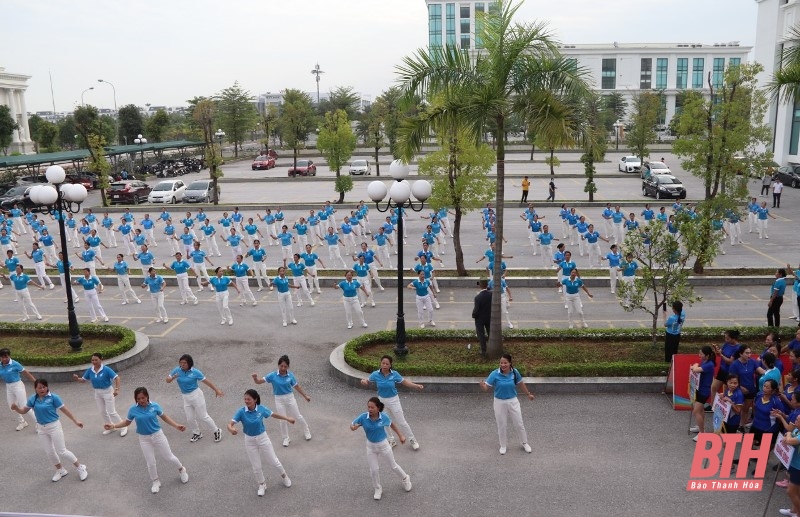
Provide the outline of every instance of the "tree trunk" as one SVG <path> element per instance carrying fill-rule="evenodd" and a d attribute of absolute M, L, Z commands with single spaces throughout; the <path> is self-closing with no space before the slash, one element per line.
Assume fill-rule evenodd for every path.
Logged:
<path fill-rule="evenodd" d="M 652 344 L 653 348 L 657 348 L 658 344 L 657 343 L 658 321 L 658 306 L 653 315 L 652 320 Z"/>
<path fill-rule="evenodd" d="M 502 273 L 501 268 L 503 243 L 504 209 L 504 180 L 505 176 L 504 147 L 504 142 L 501 137 L 497 142 L 497 178 L 496 201 L 496 229 L 495 252 L 493 271 L 493 287 L 490 323 L 490 331 L 487 346 L 487 356 L 491 359 L 498 359 L 503 352 L 502 335 L 501 302 L 501 287 Z M 504 134 L 504 117 L 501 113 L 497 118 L 497 134 Z"/>
<path fill-rule="evenodd" d="M 549 162 L 550 168 L 550 175 L 554 177 L 554 148 L 551 148 L 550 151 L 550 164 Z"/>
<path fill-rule="evenodd" d="M 104 207 L 108 207 L 109 205 L 105 187 L 100 189 L 100 190 L 102 206 Z"/>
<path fill-rule="evenodd" d="M 379 147 L 375 147 L 375 158 L 376 172 L 376 176 L 380 176 L 379 154 Z"/>
<path fill-rule="evenodd" d="M 532 144 L 531 146 L 530 157 L 530 161 L 533 161 L 534 159 L 535 144 Z"/>
<path fill-rule="evenodd" d="M 339 197 L 337 201 L 336 200 L 336 204 L 342 204 L 344 200 L 345 195 L 345 191 L 341 191 L 340 193 L 339 191 Z M 336 175 L 337 181 L 340 176 L 340 171 L 338 168 L 336 171 Z"/>
<path fill-rule="evenodd" d="M 463 251 L 460 238 L 460 232 L 462 217 L 462 212 L 460 208 L 456 206 L 455 211 L 455 217 L 453 227 L 453 235 L 452 235 L 455 252 L 456 267 L 458 276 L 467 276 L 467 271 L 464 265 L 464 260 Z"/>
<path fill-rule="evenodd" d="M 234 144 L 234 157 L 237 158 L 238 158 L 239 145 L 240 145 L 239 141 L 235 139 Z"/>

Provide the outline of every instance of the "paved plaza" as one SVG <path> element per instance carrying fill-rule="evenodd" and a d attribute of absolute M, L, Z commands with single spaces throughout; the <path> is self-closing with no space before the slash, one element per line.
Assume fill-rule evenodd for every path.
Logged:
<path fill-rule="evenodd" d="M 6 468 L 0 469 L 0 486 L 5 487 L 0 511 L 93 515 L 220 515 L 224 513 L 306 515 L 535 515 L 761 515 L 770 492 L 687 494 L 686 485 L 695 446 L 687 432 L 689 414 L 673 411 L 666 395 L 580 393 L 538 396 L 534 401 L 520 400 L 533 454 L 524 454 L 510 431 L 509 454 L 499 456 L 491 394 L 480 392 L 476 383 L 474 394 L 401 393 L 405 414 L 422 448 L 415 452 L 407 445 L 395 448 L 396 461 L 410 474 L 414 487 L 408 494 L 386 464 L 381 465 L 383 500 L 373 501 L 363 431 L 351 432 L 348 424 L 363 411 L 373 391 L 352 388 L 331 376 L 328 356 L 335 347 L 363 331 L 347 329 L 339 291 L 327 286 L 313 306 L 295 307 L 298 326 L 281 327 L 276 292 L 255 292 L 259 305 L 240 307 L 235 292 L 230 297 L 235 325 L 221 327 L 212 293 L 199 292 L 199 306 L 182 306 L 175 286 L 167 287 L 168 325 L 153 323 L 154 308 L 143 290 L 142 303 L 123 306 L 115 282 L 109 282 L 101 299 L 111 321 L 148 334 L 152 351 L 147 360 L 120 373 L 123 388 L 116 406 L 123 415 L 133 402 L 132 388 L 145 385 L 170 417 L 186 422 L 178 388 L 163 381 L 182 353 L 190 353 L 198 366 L 226 395 L 220 399 L 204 388 L 210 414 L 222 429 L 241 404 L 244 390 L 256 386 L 266 406 L 275 408 L 270 389 L 252 384 L 250 373 L 263 375 L 277 368 L 278 356 L 289 354 L 292 370 L 312 401 L 297 400 L 314 437 L 306 443 L 299 428 L 290 429 L 291 446 L 281 447 L 277 421 L 268 420 L 267 431 L 293 485 L 285 489 L 273 469 L 264 464 L 268 487 L 265 498 L 259 498 L 240 434 L 214 443 L 210 432 L 198 443 L 189 443 L 189 433 L 164 428 L 172 448 L 188 469 L 190 482 L 183 486 L 170 466 L 159 460 L 162 491 L 153 496 L 136 434 L 101 436 L 101 422 L 89 386 L 76 383 L 50 385 L 86 426 L 81 430 L 62 417 L 67 445 L 89 469 L 89 478 L 81 483 L 73 471 L 57 484 L 31 427 L 15 433 L 13 413 L 0 410 L 0 427 Z M 770 278 L 761 285 L 698 286 L 703 302 L 687 309 L 688 326 L 764 325 Z M 787 188 L 766 242 L 745 233 L 746 245 L 730 248 L 714 262 L 716 267 L 779 267 L 799 259 L 796 229 L 798 192 Z M 516 327 L 567 328 L 566 312 L 555 288 L 514 287 L 511 315 Z M 593 287 L 594 301 L 583 300 L 590 327 L 649 327 L 649 315 L 624 312 L 606 287 Z M 472 288 L 443 286 L 436 315 L 437 328 L 471 328 Z M 264 191 L 264 203 L 279 199 L 287 204 L 316 203 L 335 197 L 322 191 L 323 181 L 257 183 Z M 629 198 L 625 210 L 642 212 L 641 182 L 633 177 L 615 178 L 616 158 L 610 155 L 596 200 Z M 510 268 L 539 267 L 541 257 L 532 257 L 525 227 L 515 208 L 507 207 L 505 253 L 516 257 L 507 261 Z M 394 328 L 396 290 L 375 291 L 377 307 L 364 307 L 369 331 Z M 66 321 L 63 291 L 33 291 L 33 298 L 46 322 Z M 487 247 L 475 213 L 464 219 L 464 252 L 470 268 Z M 224 182 L 223 201 L 232 203 L 254 201 L 247 183 Z M 0 293 L 0 320 L 20 321 L 21 314 L 7 285 Z M 557 179 L 561 199 L 584 199 L 581 177 Z M 410 266 L 424 222 L 411 213 L 405 258 Z M 532 199 L 550 221 L 556 218 L 557 206 L 545 207 L 541 188 L 546 180 L 535 178 Z M 417 326 L 412 292 L 407 290 L 405 311 L 408 328 Z M 767 516 L 789 504 L 783 489 L 776 489 Z M 788 304 L 782 311 L 786 337 L 795 325 Z M 356 190 L 346 200 L 366 199 L 366 182 L 356 182 Z M 603 204 L 578 210 L 597 223 Z M 278 263 L 279 247 L 267 247 L 271 275 Z M 161 242 L 153 249 L 158 264 L 167 260 L 168 248 Z M 234 180 L 247 163 L 226 168 L 226 180 Z M 224 257 L 211 259 L 218 266 L 231 263 L 229 248 L 221 248 Z M 507 198 L 516 197 L 518 178 L 507 180 Z M 683 174 L 692 196 L 700 193 L 698 182 Z M 453 268 L 452 243 L 448 240 L 445 268 Z M 75 307 L 81 322 L 88 320 L 84 302 Z M 581 164 L 563 164 L 566 173 L 582 171 Z M 169 207 L 175 217 L 196 207 Z M 302 211 L 284 210 L 292 222 Z M 107 263 L 116 250 L 102 250 Z M 327 264 L 327 249 L 316 250 Z M 22 248 L 29 249 L 29 240 L 23 235 Z M 674 170 L 678 160 L 667 157 Z M 587 260 L 575 257 L 580 268 Z M 486 373 L 497 366 L 487 362 Z"/>

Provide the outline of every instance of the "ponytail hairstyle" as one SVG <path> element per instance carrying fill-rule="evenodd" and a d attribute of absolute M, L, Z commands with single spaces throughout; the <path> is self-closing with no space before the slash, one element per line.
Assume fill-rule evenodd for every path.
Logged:
<path fill-rule="evenodd" d="M 260 405 L 261 401 L 259 393 L 254 389 L 250 389 L 246 390 L 245 395 L 247 395 L 254 399 L 256 405 Z"/>
<path fill-rule="evenodd" d="M 379 411 L 379 412 L 383 412 L 384 408 L 385 407 L 383 402 L 381 402 L 379 398 L 374 396 L 367 401 L 372 403 L 375 404 Z"/>

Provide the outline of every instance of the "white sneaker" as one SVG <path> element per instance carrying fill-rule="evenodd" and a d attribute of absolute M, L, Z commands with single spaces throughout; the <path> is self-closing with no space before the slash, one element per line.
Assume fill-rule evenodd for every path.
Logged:
<path fill-rule="evenodd" d="M 291 480 L 285 472 L 282 476 L 283 480 L 283 483 L 286 488 L 291 487 L 292 484 Z"/>
<path fill-rule="evenodd" d="M 425 328 L 425 324 L 423 323 L 421 323 L 420 326 L 421 329 L 424 329 Z"/>
<path fill-rule="evenodd" d="M 26 420 L 21 422 L 19 422 L 19 423 L 16 427 L 16 431 L 20 431 L 22 430 L 29 425 Z"/>
<path fill-rule="evenodd" d="M 506 447 L 501 447 L 499 448 L 499 452 L 501 455 L 505 455 L 506 453 Z"/>
<path fill-rule="evenodd" d="M 224 319 L 220 321 L 220 325 L 224 325 L 226 324 L 226 320 Z"/>
<path fill-rule="evenodd" d="M 128 431 L 128 426 L 124 427 L 120 430 L 120 437 L 123 437 L 127 435 Z"/>
<path fill-rule="evenodd" d="M 297 320 L 295 319 L 293 319 L 291 323 L 294 325 L 298 324 L 297 323 Z"/>
<path fill-rule="evenodd" d="M 420 447 L 419 444 L 415 438 L 411 438 L 409 441 L 412 449 L 415 450 L 419 450 Z"/>
<path fill-rule="evenodd" d="M 57 482 L 62 478 L 68 474 L 68 472 L 66 469 L 62 467 L 61 469 L 57 470 L 55 474 L 53 475 L 52 480 L 53 482 Z"/>
<path fill-rule="evenodd" d="M 374 494 L 373 496 L 374 500 L 380 500 L 382 495 L 382 489 L 383 488 L 379 487 L 374 490 Z"/>
<path fill-rule="evenodd" d="M 141 304 L 142 303 L 140 299 L 136 299 L 136 303 L 139 304 Z M 196 305 L 196 302 L 195 303 Z"/>
<path fill-rule="evenodd" d="M 430 322 L 431 326 L 435 327 L 436 325 L 435 321 L 431 320 Z"/>
<path fill-rule="evenodd" d="M 689 428 L 689 432 L 692 433 L 699 433 L 700 431 L 700 430 L 699 426 L 695 425 Z"/>
<path fill-rule="evenodd" d="M 106 315 L 103 319 L 104 322 L 108 322 L 109 320 L 109 319 Z"/>
<path fill-rule="evenodd" d="M 282 324 L 283 327 L 286 327 L 287 325 L 288 324 L 284 321 Z"/>
<path fill-rule="evenodd" d="M 304 432 L 304 436 L 305 440 L 311 440 L 312 436 L 311 435 L 310 429 L 306 428 Z"/>
<path fill-rule="evenodd" d="M 265 494 L 266 488 L 266 484 L 260 484 L 258 487 L 257 491 L 257 495 L 262 498 Z"/>
<path fill-rule="evenodd" d="M 182 467 L 180 471 L 180 479 L 183 484 L 187 483 L 189 479 L 188 473 L 186 468 Z"/>
<path fill-rule="evenodd" d="M 233 320 L 232 318 L 227 321 L 227 324 L 230 326 L 234 325 L 233 324 Z"/>
<path fill-rule="evenodd" d="M 151 493 L 155 494 L 159 493 L 161 484 L 159 480 L 154 480 L 152 483 L 151 489 Z"/>
<path fill-rule="evenodd" d="M 584 321 L 583 326 L 584 328 L 588 328 L 588 324 L 585 322 Z"/>
<path fill-rule="evenodd" d="M 288 447 L 290 443 L 290 438 L 286 437 L 288 438 L 284 438 L 283 443 L 283 447 Z"/>
<path fill-rule="evenodd" d="M 793 517 L 795 517 L 798 515 L 794 513 L 793 513 L 791 508 L 786 508 L 788 509 L 779 509 L 779 513 L 782 515 Z"/>
<path fill-rule="evenodd" d="M 354 328 L 353 327 L 353 324 L 352 323 L 348 323 L 348 324 L 347 328 L 350 329 Z"/>
<path fill-rule="evenodd" d="M 86 480 L 88 476 L 88 471 L 85 465 L 82 464 L 77 467 L 77 471 L 79 476 L 79 479 L 82 481 Z"/>
<path fill-rule="evenodd" d="M 509 322 L 508 325 L 509 329 L 513 329 L 514 328 L 513 323 Z"/>
<path fill-rule="evenodd" d="M 103 430 L 102 435 L 108 435 L 114 432 L 114 431 L 113 427 L 112 429 Z"/>
<path fill-rule="evenodd" d="M 410 475 L 406 475 L 406 477 L 402 480 L 404 489 L 407 493 L 408 492 L 412 490 L 412 485 L 410 477 Z"/>
<path fill-rule="evenodd" d="M 524 443 L 522 445 L 523 449 L 526 453 L 530 453 L 533 451 L 528 443 Z"/>
<path fill-rule="evenodd" d="M 261 292 L 263 291 L 263 287 L 259 287 L 257 291 L 257 292 Z M 262 495 L 264 494 L 259 494 Z"/>
<path fill-rule="evenodd" d="M 362 326 L 363 328 L 367 328 L 368 326 L 368 324 L 367 323 L 363 323 Z"/>

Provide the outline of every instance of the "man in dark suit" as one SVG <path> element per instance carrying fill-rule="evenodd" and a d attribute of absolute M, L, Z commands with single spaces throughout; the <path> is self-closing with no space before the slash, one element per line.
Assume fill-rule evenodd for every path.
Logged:
<path fill-rule="evenodd" d="M 476 332 L 480 344 L 481 354 L 485 357 L 487 352 L 486 347 L 486 343 L 489 335 L 491 314 L 492 293 L 488 288 L 488 279 L 482 278 L 478 283 L 482 290 L 474 297 L 474 305 L 472 313 L 472 317 L 475 321 Z"/>

